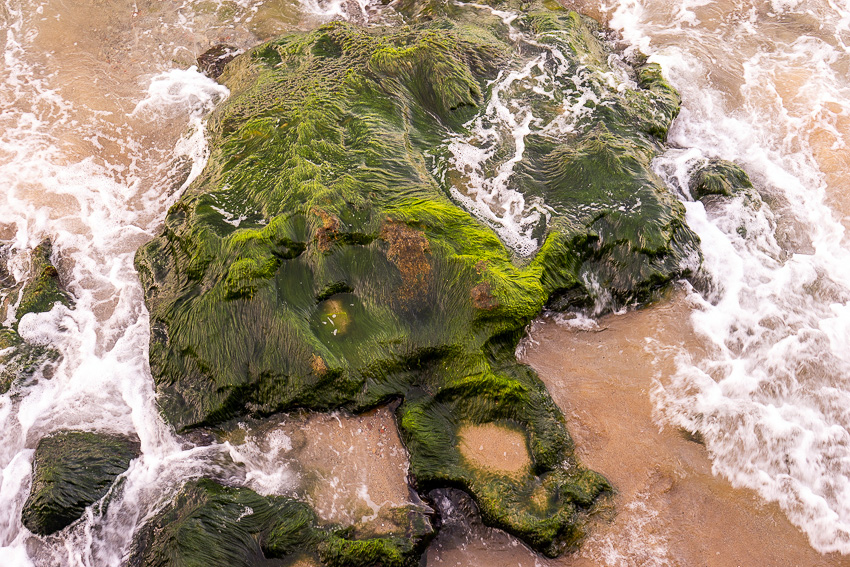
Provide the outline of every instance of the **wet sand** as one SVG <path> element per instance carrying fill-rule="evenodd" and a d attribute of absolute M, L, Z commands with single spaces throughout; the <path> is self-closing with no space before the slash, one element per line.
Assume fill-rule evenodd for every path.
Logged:
<path fill-rule="evenodd" d="M 392 408 L 384 406 L 360 415 L 353 415 L 343 412 L 282 415 L 267 421 L 248 433 L 240 427 L 224 436 L 241 455 L 240 460 L 249 463 L 248 469 L 256 471 L 241 482 L 260 481 L 253 487 L 267 493 L 292 494 L 309 502 L 322 522 L 353 527 L 371 534 L 393 533 L 405 528 L 396 524 L 396 518 L 407 518 L 408 507 L 419 505 L 419 500 L 407 485 L 408 457 L 397 431 Z"/>
<path fill-rule="evenodd" d="M 460 451 L 464 458 L 474 466 L 509 476 L 522 477 L 531 467 L 531 459 L 524 434 L 519 431 L 492 423 L 480 425 L 467 425 L 460 428 L 458 435 L 460 439 Z"/>
<path fill-rule="evenodd" d="M 606 476 L 616 488 L 613 519 L 600 517 L 591 522 L 588 538 L 579 552 L 550 561 L 537 556 L 508 535 L 475 523 L 448 525 L 429 550 L 428 565 L 490 566 L 633 567 L 819 567 L 850 566 L 850 557 L 819 554 L 809 546 L 806 536 L 789 522 L 777 505 L 763 502 L 753 491 L 733 488 L 728 480 L 713 476 L 707 450 L 692 434 L 657 424 L 651 395 L 656 380 L 662 381 L 675 369 L 674 357 L 682 346 L 694 356 L 703 348 L 688 322 L 690 309 L 682 293 L 643 310 L 601 318 L 596 329 L 583 330 L 547 316 L 534 324 L 522 360 L 535 368 L 565 415 L 582 463 Z"/>

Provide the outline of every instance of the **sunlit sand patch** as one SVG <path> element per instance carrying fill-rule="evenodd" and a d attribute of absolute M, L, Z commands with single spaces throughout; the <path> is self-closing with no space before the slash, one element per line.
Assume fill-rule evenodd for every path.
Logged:
<path fill-rule="evenodd" d="M 460 453 L 474 467 L 510 476 L 518 477 L 527 473 L 531 467 L 531 462 L 525 436 L 519 431 L 504 425 L 492 423 L 480 425 L 463 425 L 458 432 Z"/>

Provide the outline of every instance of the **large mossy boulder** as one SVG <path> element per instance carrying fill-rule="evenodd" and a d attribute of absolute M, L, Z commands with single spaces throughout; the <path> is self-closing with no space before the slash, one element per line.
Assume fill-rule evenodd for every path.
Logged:
<path fill-rule="evenodd" d="M 48 535 L 64 528 L 80 518 L 85 509 L 106 495 L 116 478 L 128 469 L 131 461 L 139 455 L 139 442 L 125 437 L 84 431 L 62 431 L 40 439 L 35 452 L 33 480 L 29 497 L 24 506 L 22 516 L 23 525 L 32 532 L 41 535 Z"/>
<path fill-rule="evenodd" d="M 407 531 L 368 538 L 356 538 L 349 530 L 320 525 L 313 510 L 306 504 L 290 498 L 278 496 L 262 496 L 247 488 L 225 487 L 207 478 L 185 484 L 172 503 L 141 528 L 134 541 L 129 560 L 129 567 L 252 567 L 257 565 L 355 567 L 379 565 L 386 567 L 411 567 L 419 565 L 419 558 L 433 533 L 428 517 L 413 514 Z"/>
<path fill-rule="evenodd" d="M 658 288 L 688 273 L 699 261 L 697 238 L 684 224 L 684 209 L 649 166 L 679 108 L 679 96 L 663 79 L 657 64 L 614 70 L 595 23 L 573 12 L 532 8 L 520 14 L 510 28 L 487 8 L 454 6 L 451 20 L 442 17 L 397 28 L 364 28 L 336 21 L 311 32 L 288 33 L 231 61 L 220 79 L 233 93 L 209 118 L 210 157 L 206 169 L 169 211 L 162 234 L 140 250 L 136 259 L 151 319 L 150 361 L 162 413 L 179 430 L 211 425 L 245 414 L 263 415 L 295 408 L 365 410 L 392 399 L 403 399 L 396 417 L 410 456 L 411 480 L 420 491 L 443 486 L 461 487 L 474 497 L 486 521 L 517 535 L 537 549 L 553 556 L 581 538 L 581 519 L 609 484 L 577 462 L 561 413 L 532 369 L 517 363 L 513 353 L 525 326 L 551 298 L 607 299 L 609 307 L 647 299 Z M 523 257 L 505 246 L 494 230 L 452 199 L 451 157 L 445 140 L 469 135 L 474 120 L 488 104 L 501 71 L 521 69 L 536 57 L 553 80 L 549 90 L 512 87 L 511 96 L 522 97 L 539 120 L 555 120 L 580 100 L 586 101 L 567 125 L 529 135 L 513 180 L 518 190 L 545 204 L 536 251 Z M 499 422 L 524 432 L 532 465 L 524 475 L 503 475 L 478 468 L 460 453 L 458 432 L 463 426 Z"/>

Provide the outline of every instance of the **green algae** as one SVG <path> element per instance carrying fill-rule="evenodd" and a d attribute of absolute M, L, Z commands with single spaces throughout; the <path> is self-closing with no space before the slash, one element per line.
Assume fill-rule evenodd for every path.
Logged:
<path fill-rule="evenodd" d="M 17 332 L 18 324 L 24 315 L 49 311 L 58 302 L 70 308 L 73 298 L 62 286 L 58 271 L 52 263 L 52 244 L 45 240 L 32 251 L 29 277 L 23 285 L 16 284 L 4 265 L 0 271 L 0 286 L 4 287 L 2 296 L 3 304 L 0 310 L 0 316 L 6 318 L 16 301 L 15 316 L 10 328 L 0 326 L 0 394 L 6 394 L 13 384 L 31 377 L 40 369 L 44 370 L 60 356 L 58 352 L 46 345 L 31 344 L 23 340 Z"/>
<path fill-rule="evenodd" d="M 419 564 L 419 557 L 433 534 L 433 529 L 425 516 L 412 521 L 405 532 L 369 538 L 355 538 L 349 529 L 320 525 L 312 509 L 306 504 L 288 497 L 260 495 L 247 488 L 227 487 L 209 479 L 202 478 L 185 484 L 171 503 L 161 511 L 141 529 L 134 541 L 128 563 L 132 567 L 250 567 L 258 564 L 282 566 L 316 561 L 330 567 L 365 567 L 376 565 L 391 567 L 412 567 Z"/>
<path fill-rule="evenodd" d="M 49 311 L 57 302 L 70 307 L 71 298 L 61 285 L 59 273 L 51 261 L 52 247 L 50 241 L 44 241 L 33 250 L 32 255 L 31 278 L 22 289 L 20 301 L 16 310 L 16 315 L 18 322 L 25 315 L 29 313 L 37 313 Z"/>
<path fill-rule="evenodd" d="M 731 162 L 723 160 L 712 159 L 694 169 L 690 176 L 689 189 L 693 199 L 701 199 L 709 195 L 715 195 L 730 197 L 753 190 L 753 186 L 746 172 L 739 166 Z"/>
<path fill-rule="evenodd" d="M 139 455 L 139 442 L 124 437 L 79 431 L 65 431 L 52 434 L 40 440 L 35 452 L 33 480 L 29 497 L 24 505 L 22 516 L 23 523 L 31 532 L 42 535 L 48 535 L 62 529 L 81 517 L 84 509 L 106 495 L 115 478 L 127 470 L 131 460 Z"/>
<path fill-rule="evenodd" d="M 60 356 L 59 352 L 45 345 L 33 344 L 24 341 L 14 329 L 0 328 L 0 395 L 8 392 L 13 384 L 23 382 L 34 375 L 40 370 L 47 376 L 51 364 L 56 362 Z"/>
<path fill-rule="evenodd" d="M 411 480 L 420 491 L 453 485 L 471 493 L 488 524 L 503 528 L 550 556 L 579 542 L 582 519 L 609 483 L 577 462 L 563 416 L 534 372 L 516 361 L 514 351 L 526 325 L 547 304 L 562 307 L 594 301 L 609 308 L 646 300 L 669 282 L 689 274 L 700 258 L 695 235 L 684 225 L 684 210 L 651 168 L 680 100 L 654 64 L 633 68 L 634 87 L 621 92 L 608 84 L 608 52 L 591 20 L 565 10 L 530 10 L 516 24 L 544 45 L 557 48 L 601 102 L 578 121 L 573 135 L 564 139 L 529 137 L 526 162 L 518 166 L 517 178 L 526 194 L 541 196 L 553 212 L 533 258 L 512 255 L 493 231 L 451 200 L 447 185 L 433 168 L 448 137 L 463 131 L 484 103 L 501 68 L 523 62 L 500 19 L 475 8 L 435 3 L 413 26 L 367 29 L 336 21 L 312 32 L 287 34 L 233 60 L 220 78 L 233 94 L 208 120 L 211 155 L 206 169 L 168 213 L 162 235 L 141 249 L 135 258 L 151 317 L 150 361 L 163 416 L 179 430 L 211 425 L 245 414 L 260 416 L 295 408 L 365 410 L 392 399 L 403 400 L 397 411 L 399 430 L 410 453 Z M 533 468 L 521 478 L 484 473 L 464 461 L 457 445 L 460 424 L 509 423 L 526 434 Z M 365 562 L 395 564 L 398 558 L 378 544 L 326 544 L 326 560 L 347 549 Z M 569 93 L 531 102 L 536 112 L 553 112 Z"/>

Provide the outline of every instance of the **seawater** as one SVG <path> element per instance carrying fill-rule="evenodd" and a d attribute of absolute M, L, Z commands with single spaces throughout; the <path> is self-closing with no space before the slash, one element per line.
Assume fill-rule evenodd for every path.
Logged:
<path fill-rule="evenodd" d="M 688 224 L 701 236 L 708 287 L 689 294 L 694 328 L 709 347 L 707 357 L 681 352 L 676 373 L 659 381 L 654 396 L 665 421 L 703 434 L 715 471 L 738 486 L 754 489 L 766 500 L 777 502 L 818 551 L 850 553 L 850 248 L 845 234 L 850 212 L 846 202 L 850 97 L 850 3 L 827 1 L 713 2 L 702 0 L 677 4 L 626 1 L 602 7 L 612 28 L 619 31 L 628 48 L 640 48 L 661 64 L 684 98 L 682 113 L 669 134 L 673 148 L 656 161 L 656 168 L 686 203 Z M 736 161 L 750 174 L 761 201 L 740 197 L 718 204 L 694 202 L 686 189 L 689 170 L 709 157 Z"/>
<path fill-rule="evenodd" d="M 147 360 L 148 320 L 133 262 L 134 250 L 156 234 L 170 206 L 207 159 L 202 119 L 228 92 L 192 68 L 195 56 L 218 41 L 245 48 L 273 34 L 335 18 L 376 21 L 385 9 L 364 1 L 150 1 L 128 2 L 4 0 L 0 6 L 0 239 L 15 279 L 26 276 L 29 251 L 46 237 L 53 241 L 60 270 L 76 300 L 73 308 L 26 316 L 19 327 L 25 339 L 54 345 L 62 356 L 50 379 L 37 375 L 0 398 L 0 557 L 3 565 L 119 566 L 135 529 L 173 494 L 185 479 L 203 475 L 246 483 L 263 492 L 281 492 L 291 486 L 290 471 L 226 443 L 197 448 L 174 435 L 157 413 Z M 577 3 L 577 7 L 608 23 L 611 40 L 623 53 L 639 49 L 660 63 L 683 97 L 683 108 L 670 133 L 671 148 L 654 165 L 686 204 L 689 224 L 700 235 L 705 263 L 701 286 L 686 289 L 690 315 L 701 348 L 678 350 L 675 371 L 658 376 L 652 396 L 661 423 L 701 433 L 718 475 L 778 503 L 818 551 L 850 553 L 850 254 L 845 231 L 850 222 L 848 127 L 850 121 L 850 4 L 833 0 L 711 1 L 624 0 Z M 28 495 L 34 446 L 48 432 L 66 428 L 86 428 L 132 434 L 141 439 L 143 455 L 128 471 L 122 489 L 105 513 L 93 506 L 84 521 L 56 537 L 35 538 L 20 523 L 21 508 Z M 527 228 L 545 215 L 545 207 L 509 192 L 510 162 L 505 163 L 502 178 L 479 178 L 477 188 L 462 193 L 487 221 L 494 201 L 517 213 L 490 218 L 521 253 L 534 249 Z M 707 205 L 693 201 L 686 187 L 691 168 L 709 158 L 731 159 L 746 168 L 761 199 L 756 205 L 741 198 Z M 520 141 L 533 122 L 520 110 L 509 116 L 492 100 L 488 111 L 502 118 L 498 132 L 479 132 L 479 137 L 504 136 L 521 158 Z M 465 139 L 453 140 L 457 165 L 478 173 L 474 161 L 488 159 Z M 521 68 L 502 82 L 529 79 Z M 647 508 L 642 515 L 649 522 L 658 512 Z M 622 564 L 602 556 L 599 565 Z M 585 313 L 581 325 L 593 328 Z"/>

